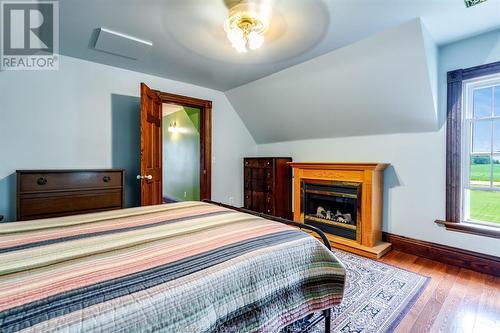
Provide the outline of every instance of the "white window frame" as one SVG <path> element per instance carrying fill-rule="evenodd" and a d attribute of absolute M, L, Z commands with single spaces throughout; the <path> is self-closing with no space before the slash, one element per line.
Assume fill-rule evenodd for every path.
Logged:
<path fill-rule="evenodd" d="M 500 116 L 494 116 L 476 119 L 473 118 L 473 94 L 474 90 L 479 89 L 498 86 L 500 85 L 500 74 L 493 75 L 485 76 L 465 81 L 463 83 L 462 105 L 464 106 L 462 114 L 462 155 L 461 190 L 461 221 L 490 226 L 500 227 L 499 222 L 494 222 L 482 221 L 470 219 L 470 190 L 479 190 L 500 192 L 500 187 L 493 187 L 493 165 L 491 169 L 490 187 L 474 186 L 470 186 L 470 156 L 475 155 L 486 156 L 490 157 L 491 164 L 494 155 L 500 157 L 500 152 L 493 153 L 493 133 L 494 127 L 492 123 L 491 143 L 492 147 L 489 153 L 472 153 L 472 127 L 475 122 L 496 120 L 500 120 Z M 495 99 L 493 95 L 493 111 L 495 107 Z"/>

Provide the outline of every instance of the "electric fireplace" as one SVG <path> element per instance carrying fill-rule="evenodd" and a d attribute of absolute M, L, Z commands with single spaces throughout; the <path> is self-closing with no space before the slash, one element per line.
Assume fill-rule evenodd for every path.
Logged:
<path fill-rule="evenodd" d="M 301 182 L 301 220 L 305 223 L 317 227 L 330 234 L 346 238 L 352 240 L 358 240 L 360 233 L 360 213 L 361 183 L 350 182 L 312 180 L 307 180 L 303 179 Z"/>
<path fill-rule="evenodd" d="M 392 244 L 382 241 L 383 173 L 389 164 L 383 163 L 315 163 L 294 162 L 290 163 L 294 171 L 293 187 L 294 191 L 294 218 L 296 222 L 308 224 L 324 231 L 333 247 L 372 258 L 379 258 L 390 250 Z"/>

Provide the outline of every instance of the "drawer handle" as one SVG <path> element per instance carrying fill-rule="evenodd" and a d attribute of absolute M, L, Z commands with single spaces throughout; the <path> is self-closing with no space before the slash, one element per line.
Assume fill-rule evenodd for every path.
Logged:
<path fill-rule="evenodd" d="M 43 185 L 47 184 L 47 179 L 44 177 L 39 177 L 37 180 L 37 184 L 42 186 Z"/>
<path fill-rule="evenodd" d="M 104 176 L 103 179 L 103 181 L 107 183 L 108 182 L 112 179 L 111 178 L 110 176 Z"/>

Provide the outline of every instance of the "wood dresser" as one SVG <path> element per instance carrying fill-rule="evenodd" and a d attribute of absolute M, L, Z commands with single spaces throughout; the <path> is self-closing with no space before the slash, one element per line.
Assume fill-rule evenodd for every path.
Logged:
<path fill-rule="evenodd" d="M 290 219 L 292 216 L 292 172 L 291 168 L 287 163 L 293 160 L 289 157 L 276 157 L 262 158 L 244 158 L 244 207 L 251 210 L 279 217 Z"/>
<path fill-rule="evenodd" d="M 19 221 L 80 214 L 124 208 L 124 169 L 102 169 L 98 170 L 17 170 L 17 220 Z"/>

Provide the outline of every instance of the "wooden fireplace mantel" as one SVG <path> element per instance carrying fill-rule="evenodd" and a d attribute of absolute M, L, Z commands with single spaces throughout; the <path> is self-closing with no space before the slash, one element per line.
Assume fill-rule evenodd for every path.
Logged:
<path fill-rule="evenodd" d="M 390 165 L 386 163 L 311 163 L 293 162 L 288 164 L 294 169 L 294 221 L 304 223 L 304 217 L 301 213 L 301 183 L 305 180 L 321 180 L 347 182 L 352 182 L 361 184 L 361 196 L 360 201 L 361 211 L 359 215 L 360 220 L 358 226 L 361 230 L 357 239 L 353 240 L 330 234 L 326 234 L 334 247 L 349 251 L 365 256 L 373 258 L 379 258 L 389 251 L 391 247 L 390 243 L 382 242 L 382 203 L 383 181 L 383 171 Z"/>
<path fill-rule="evenodd" d="M 289 165 L 294 168 L 301 169 L 312 169 L 335 170 L 373 170 L 382 171 L 386 169 L 390 164 L 384 163 L 369 163 L 371 162 L 363 163 L 346 163 L 312 162 L 290 162 Z"/>

